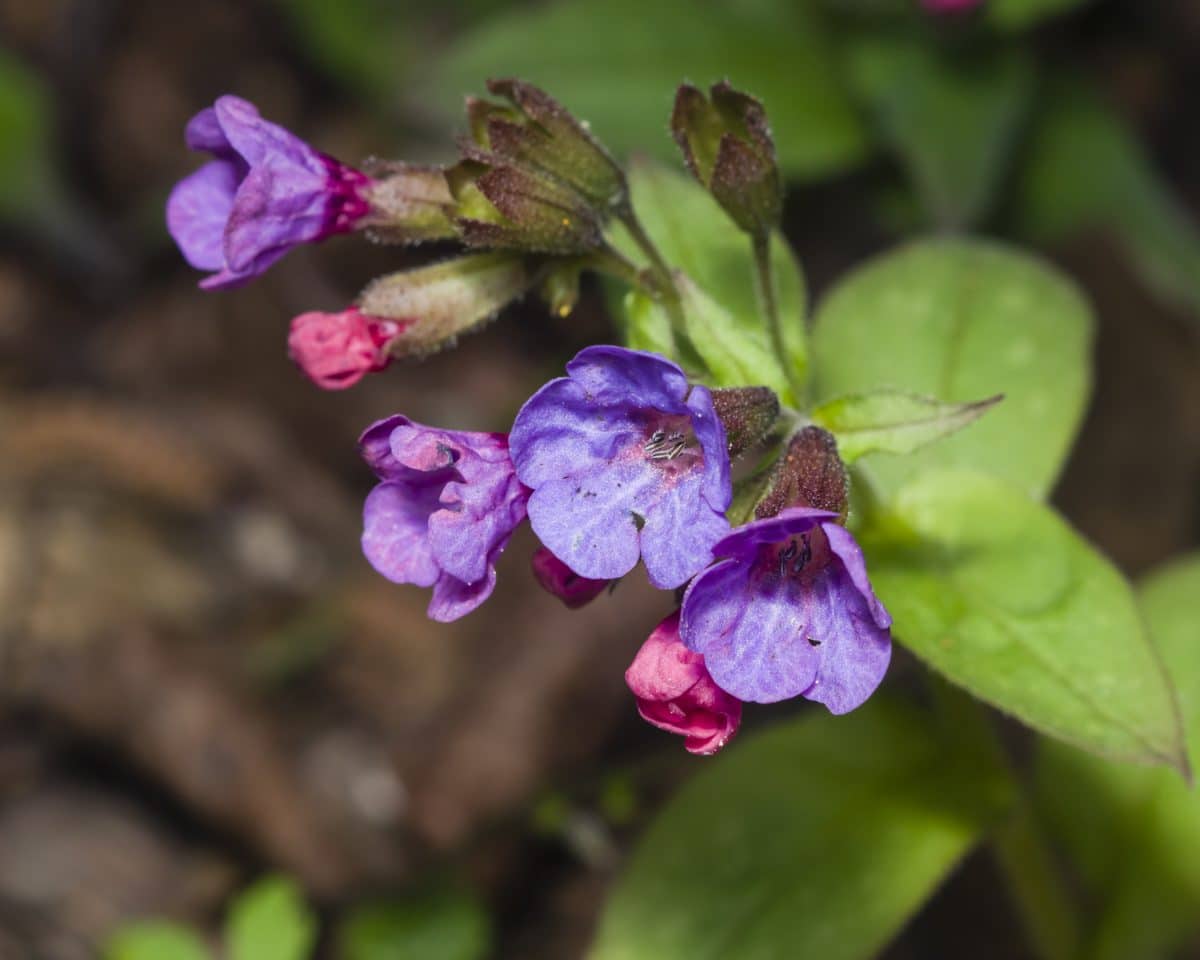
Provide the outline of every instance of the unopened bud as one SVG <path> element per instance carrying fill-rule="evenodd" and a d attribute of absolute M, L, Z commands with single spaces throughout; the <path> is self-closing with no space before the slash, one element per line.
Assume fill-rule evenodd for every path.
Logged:
<path fill-rule="evenodd" d="M 455 202 L 443 169 L 376 160 L 366 166 L 373 179 L 367 195 L 371 209 L 366 224 L 372 236 L 385 242 L 411 243 L 456 237 L 453 216 Z"/>
<path fill-rule="evenodd" d="M 388 345 L 405 330 L 411 321 L 391 320 L 368 316 L 353 307 L 339 313 L 311 312 L 299 315 L 292 321 L 288 344 L 290 357 L 314 383 L 327 390 L 345 389 L 358 382 L 366 373 L 381 370 L 390 362 Z"/>
<path fill-rule="evenodd" d="M 639 714 L 652 725 L 685 738 L 685 749 L 694 754 L 711 755 L 722 749 L 735 734 L 741 722 L 742 702 L 716 685 L 706 669 L 703 656 L 688 649 L 681 640 L 679 630 L 680 613 L 676 611 L 660 623 L 641 647 L 625 675 L 627 685 L 636 698 Z"/>
<path fill-rule="evenodd" d="M 531 268 L 522 257 L 506 253 L 484 253 L 467 255 L 432 265 L 381 277 L 370 284 L 360 297 L 359 310 L 373 317 L 408 321 L 408 325 L 389 342 L 388 350 L 393 357 L 424 356 L 452 344 L 458 336 L 476 329 L 495 316 L 504 306 L 524 293 L 535 280 Z"/>
<path fill-rule="evenodd" d="M 491 161 L 471 158 L 455 166 L 447 175 L 455 203 L 455 222 L 462 240 L 469 246 L 508 249 L 560 255 L 584 253 L 598 249 L 604 244 L 600 223 L 595 214 L 574 191 L 549 177 L 516 166 L 490 165 Z"/>
<path fill-rule="evenodd" d="M 770 388 L 763 386 L 712 389 L 712 398 L 715 411 L 725 430 L 730 458 L 735 458 L 760 442 L 775 424 L 780 411 L 780 404 L 777 396 Z"/>
<path fill-rule="evenodd" d="M 554 316 L 564 318 L 570 315 L 579 301 L 582 263 L 577 260 L 568 260 L 548 272 L 539 289 L 540 294 Z"/>
<path fill-rule="evenodd" d="M 548 592 L 557 597 L 568 609 L 575 609 L 585 605 L 595 598 L 608 587 L 611 581 L 602 579 L 592 579 L 579 576 L 545 547 L 541 547 L 533 554 L 531 562 L 532 571 L 539 584 Z"/>
<path fill-rule="evenodd" d="M 773 142 L 761 102 L 732 88 L 726 81 L 711 86 L 709 99 L 697 88 L 685 84 L 678 89 L 671 121 L 672 132 L 692 173 L 743 231 L 763 237 L 779 223 L 782 206 L 782 191 Z"/>
<path fill-rule="evenodd" d="M 472 117 L 473 127 L 481 123 L 486 129 L 487 148 L 495 154 L 518 165 L 534 168 L 550 175 L 582 196 L 588 204 L 601 213 L 620 207 L 627 200 L 627 185 L 622 171 L 608 152 L 574 116 L 548 94 L 533 85 L 514 79 L 493 79 L 488 82 L 488 91 L 509 101 L 515 110 L 494 107 L 486 113 L 477 106 Z"/>
<path fill-rule="evenodd" d="M 844 465 L 838 454 L 836 440 L 832 434 L 818 426 L 808 426 L 797 432 L 791 439 L 785 454 L 774 467 L 772 480 L 768 491 L 755 508 L 756 520 L 774 517 L 786 508 L 802 506 L 831 511 L 844 517 L 847 507 L 848 478 Z"/>

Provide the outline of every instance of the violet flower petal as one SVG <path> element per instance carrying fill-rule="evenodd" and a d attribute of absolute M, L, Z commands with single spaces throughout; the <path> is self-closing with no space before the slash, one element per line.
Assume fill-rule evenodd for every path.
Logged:
<path fill-rule="evenodd" d="M 892 624 L 892 617 L 877 598 L 869 581 L 862 550 L 848 530 L 838 524 L 830 522 L 822 522 L 821 527 L 827 538 L 831 549 L 842 564 L 853 584 L 865 601 L 875 623 L 881 629 L 889 628 Z"/>
<path fill-rule="evenodd" d="M 713 546 L 729 532 L 729 525 L 724 515 L 715 512 L 701 492 L 708 486 L 708 477 L 699 473 L 692 473 L 685 476 L 647 509 L 640 537 L 641 554 L 650 582 L 659 589 L 674 589 L 684 584 L 703 567 L 712 554 Z"/>
<path fill-rule="evenodd" d="M 438 507 L 439 484 L 426 485 L 418 481 L 391 480 L 377 485 L 368 496 L 364 505 L 364 529 L 362 537 L 362 549 L 367 559 L 378 572 L 393 582 L 430 587 L 438 580 L 440 572 L 428 540 L 427 530 L 429 517 Z"/>
<path fill-rule="evenodd" d="M 467 583 L 447 574 L 443 574 L 434 585 L 432 594 L 427 610 L 428 618 L 440 622 L 450 622 L 459 619 L 477 608 L 492 594 L 496 583 L 496 573 L 494 567 L 489 567 L 486 577 L 473 583 Z"/>
<path fill-rule="evenodd" d="M 752 568 L 738 560 L 726 560 L 710 568 L 695 579 L 684 597 L 680 635 L 689 649 L 703 655 L 707 669 L 718 686 L 740 700 L 767 703 L 781 701 L 798 695 L 813 686 L 820 663 L 819 651 L 808 642 L 813 614 L 810 595 L 797 580 L 789 577 L 753 577 Z"/>
<path fill-rule="evenodd" d="M 614 459 L 618 451 L 636 440 L 638 426 L 625 406 L 597 406 L 582 385 L 567 377 L 550 381 L 540 389 L 523 405 L 516 418 L 509 439 L 510 451 L 521 481 L 528 486 L 536 487 L 551 480 L 588 471 Z"/>
<path fill-rule="evenodd" d="M 676 364 L 656 354 L 609 345 L 597 345 L 583 349 L 566 365 L 567 375 L 584 389 L 592 403 L 597 406 L 634 404 L 639 407 L 650 407 L 669 414 L 682 414 L 687 412 L 685 401 L 689 388 L 687 378 Z"/>
<path fill-rule="evenodd" d="M 723 513 L 729 508 L 732 498 L 731 471 L 726 433 L 713 405 L 712 394 L 706 387 L 698 385 L 693 387 L 686 403 L 691 415 L 692 426 L 704 455 L 704 483 L 701 492 L 705 500 L 712 509 Z"/>
<path fill-rule="evenodd" d="M 592 579 L 615 579 L 629 572 L 636 564 L 640 554 L 639 535 L 635 513 L 637 506 L 652 496 L 659 481 L 658 471 L 644 460 L 616 461 L 587 475 L 562 478 L 545 483 L 535 489 L 528 502 L 529 518 L 534 531 L 542 543 L 579 575 Z"/>
<path fill-rule="evenodd" d="M 835 561 L 815 578 L 806 594 L 805 607 L 809 614 L 808 632 L 815 639 L 819 639 L 820 663 L 812 686 L 800 692 L 807 699 L 823 703 L 833 714 L 845 714 L 864 703 L 879 685 L 887 671 L 891 655 L 890 630 L 878 625 L 866 599 L 853 581 L 848 571 Z"/>
<path fill-rule="evenodd" d="M 190 265 L 201 270 L 221 270 L 224 265 L 224 230 L 231 211 L 241 172 L 233 161 L 215 160 L 203 166 L 177 183 L 169 197 L 167 207 L 167 223 L 169 232 Z"/>

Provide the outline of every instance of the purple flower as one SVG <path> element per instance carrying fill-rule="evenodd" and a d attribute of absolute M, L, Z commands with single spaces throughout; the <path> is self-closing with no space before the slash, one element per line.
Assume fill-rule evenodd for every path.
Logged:
<path fill-rule="evenodd" d="M 709 389 L 690 385 L 680 367 L 657 355 L 610 346 L 594 346 L 581 351 L 567 366 L 568 377 L 551 381 L 529 399 L 517 416 L 509 441 L 519 480 L 532 489 L 528 510 L 533 529 L 544 545 L 581 577 L 596 580 L 617 579 L 631 570 L 641 556 L 652 584 L 667 590 L 681 585 L 710 562 L 712 547 L 729 529 L 724 514 L 730 503 L 731 489 L 725 431 L 714 411 Z"/>
<path fill-rule="evenodd" d="M 692 753 L 704 755 L 715 754 L 727 744 L 739 728 L 742 712 L 742 703 L 716 685 L 705 668 L 704 658 L 685 647 L 679 637 L 679 611 L 663 620 L 644 643 L 625 675 L 627 685 L 635 696 L 639 713 L 646 721 L 659 728 L 685 737 L 685 749 Z"/>
<path fill-rule="evenodd" d="M 715 546 L 713 555 L 727 557 L 704 572 L 690 586 L 683 600 L 681 634 L 686 647 L 702 655 L 709 673 L 721 688 L 743 701 L 774 702 L 800 695 L 822 703 L 834 714 L 846 713 L 863 703 L 880 683 L 891 660 L 890 616 L 872 592 L 860 547 L 832 512 L 800 506 L 742 526 Z"/>
<path fill-rule="evenodd" d="M 394 582 L 434 588 L 427 615 L 442 622 L 458 619 L 478 607 L 495 589 L 495 564 L 517 526 L 525 519 L 527 492 L 517 480 L 509 456 L 507 438 L 502 434 L 439 430 L 413 423 L 399 414 L 372 425 L 360 438 L 360 452 L 382 481 L 365 500 L 362 544 L 365 556 L 378 572 Z"/>
<path fill-rule="evenodd" d="M 370 210 L 365 194 L 370 178 L 307 145 L 285 129 L 262 118 L 253 104 L 228 94 L 194 116 L 186 128 L 185 140 L 191 149 L 211 153 L 215 159 L 175 185 L 167 204 L 167 227 L 190 265 L 215 272 L 200 283 L 206 289 L 230 287 L 262 274 L 269 266 L 298 244 L 319 241 L 334 233 L 350 231 Z"/>

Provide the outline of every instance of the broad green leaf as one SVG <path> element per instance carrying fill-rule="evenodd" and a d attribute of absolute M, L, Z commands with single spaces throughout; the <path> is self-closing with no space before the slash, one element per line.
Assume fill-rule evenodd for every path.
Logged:
<path fill-rule="evenodd" d="M 199 937 L 187 928 L 166 922 L 153 921 L 127 926 L 112 937 L 106 946 L 103 954 L 104 960 L 212 960 L 212 955 Z"/>
<path fill-rule="evenodd" d="M 1122 576 L 1048 507 L 1034 501 L 1012 485 L 985 474 L 954 470 L 928 472 L 904 487 L 884 509 L 886 519 L 861 531 L 875 590 L 894 617 L 894 637 L 959 686 L 1044 733 L 1110 758 L 1184 767 L 1182 739 L 1172 688 L 1142 626 L 1132 592 Z"/>
<path fill-rule="evenodd" d="M 684 272 L 693 284 L 683 284 L 688 331 L 696 350 L 722 386 L 764 384 L 788 395 L 785 373 L 774 355 L 756 291 L 754 261 L 749 239 L 733 225 L 709 194 L 692 177 L 648 162 L 635 162 L 629 172 L 633 202 L 644 227 L 670 266 Z M 786 242 L 777 235 L 771 245 L 772 269 L 785 349 L 796 382 L 803 384 L 808 372 L 808 345 L 804 319 L 806 293 L 803 276 Z M 624 316 L 623 323 L 635 340 L 648 343 L 661 339 L 666 317 L 650 303 L 648 314 Z M 613 242 L 627 257 L 643 260 L 625 230 L 615 227 Z M 630 301 L 636 308 L 649 302 Z"/>
<path fill-rule="evenodd" d="M 786 957 L 855 960 L 874 956 L 930 895 L 1010 801 L 1009 782 L 986 751 L 968 749 L 945 736 L 931 719 L 878 697 L 855 713 L 835 718 L 819 710 L 733 745 L 682 788 L 644 835 L 605 910 L 591 960 L 765 960 Z"/>
<path fill-rule="evenodd" d="M 826 402 L 812 411 L 812 419 L 835 435 L 840 456 L 847 464 L 869 453 L 879 452 L 905 454 L 950 435 L 975 421 L 1003 398 L 998 396 L 963 404 L 947 404 L 931 398 L 894 391 L 880 391 L 875 393 L 850 395 Z"/>
<path fill-rule="evenodd" d="M 308 960 L 316 938 L 317 928 L 315 918 L 305 903 L 302 893 L 295 883 L 283 877 L 270 877 L 257 883 L 238 897 L 233 904 L 226 922 L 226 940 L 231 960 Z"/>
<path fill-rule="evenodd" d="M 1034 88 L 1033 62 L 1022 52 L 1013 50 L 954 54 L 940 50 L 922 37 L 906 38 L 874 35 L 857 40 L 850 48 L 849 63 L 854 84 L 883 137 L 902 162 L 931 222 L 943 227 L 965 227 L 976 223 L 986 214 L 1008 166 L 1012 148 L 1026 116 Z"/>
<path fill-rule="evenodd" d="M 632 349 L 648 351 L 671 357 L 675 349 L 669 316 L 648 295 L 636 289 L 627 289 L 615 282 L 607 286 L 610 310 L 617 320 L 624 344 Z"/>
<path fill-rule="evenodd" d="M 344 960 L 479 960 L 487 955 L 490 947 L 490 932 L 487 914 L 475 899 L 460 893 L 436 892 L 405 900 L 367 905 L 355 909 L 342 925 L 339 934 L 339 956 Z"/>
<path fill-rule="evenodd" d="M 1041 497 L 1052 487 L 1075 437 L 1088 397 L 1092 320 L 1090 310 L 1072 282 L 1038 260 L 1000 246 L 975 241 L 947 240 L 915 243 L 867 263 L 838 284 L 819 307 L 813 339 L 814 375 L 819 399 L 832 399 L 844 394 L 893 389 L 934 397 L 946 403 L 966 403 L 1001 393 L 1006 400 L 969 429 L 906 457 L 871 458 L 872 472 L 887 490 L 896 490 L 907 479 L 935 466 L 958 466 L 994 473 Z"/>
<path fill-rule="evenodd" d="M 1033 25 L 1042 20 L 1062 14 L 1082 5 L 1088 0 L 988 0 L 986 9 L 989 21 L 1001 29 L 1010 30 L 1019 30 Z"/>
<path fill-rule="evenodd" d="M 1065 80 L 1054 85 L 1043 99 L 1039 116 L 1024 156 L 1018 184 L 1018 223 L 1027 235 L 1042 241 L 1053 240 L 1097 226 L 1111 231 L 1135 265 L 1145 283 L 1159 298 L 1200 312 L 1200 229 L 1150 161 L 1137 137 L 1121 117 L 1082 82 Z"/>
<path fill-rule="evenodd" d="M 714 0 L 699 10 L 691 0 L 569 0 L 513 7 L 461 38 L 449 51 L 439 50 L 429 68 L 429 85 L 422 90 L 446 116 L 460 119 L 464 94 L 481 92 L 486 77 L 516 75 L 542 86 L 593 127 L 596 133 L 619 157 L 634 151 L 651 151 L 663 159 L 676 157 L 666 126 L 675 90 L 684 80 L 700 86 L 725 79 L 765 101 L 783 170 L 791 176 L 818 178 L 858 163 L 865 151 L 865 133 L 832 64 L 830 44 L 817 14 L 809 5 L 778 0 L 754 5 L 732 0 Z"/>
<path fill-rule="evenodd" d="M 1040 806 L 1078 865 L 1091 892 L 1100 903 L 1099 920 L 1086 956 L 1098 960 L 1134 960 L 1167 955 L 1200 925 L 1200 795 L 1173 772 L 1110 764 L 1058 744 L 1039 744 L 1037 779 Z M 1176 685 L 1189 744 L 1192 769 L 1200 760 L 1200 553 L 1169 565 L 1146 580 L 1138 593 L 1151 635 Z"/>

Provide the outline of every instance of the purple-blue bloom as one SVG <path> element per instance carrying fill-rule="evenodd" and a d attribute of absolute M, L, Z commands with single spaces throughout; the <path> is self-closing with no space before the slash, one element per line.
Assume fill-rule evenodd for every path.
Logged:
<path fill-rule="evenodd" d="M 370 211 L 366 191 L 372 182 L 367 176 L 316 150 L 285 129 L 262 118 L 253 104 L 228 94 L 194 116 L 186 128 L 185 140 L 190 149 L 211 153 L 214 159 L 175 185 L 167 204 L 167 227 L 187 261 L 196 268 L 214 272 L 199 284 L 206 289 L 230 287 L 260 275 L 294 246 L 350 230 Z"/>
<path fill-rule="evenodd" d="M 597 580 L 615 579 L 629 572 L 642 557 L 651 583 L 664 590 L 680 586 L 710 562 L 712 547 L 729 529 L 724 513 L 731 501 L 730 467 L 724 428 L 714 411 L 710 390 L 690 383 L 679 366 L 657 355 L 610 346 L 584 348 L 567 366 L 568 377 L 552 380 L 529 399 L 518 414 L 509 441 L 518 479 L 533 491 L 528 506 L 531 525 L 543 544 L 579 576 Z"/>
<path fill-rule="evenodd" d="M 682 605 L 681 635 L 686 647 L 704 656 L 705 665 L 719 687 L 741 700 L 768 703 L 800 695 L 822 703 L 834 714 L 844 714 L 862 704 L 879 685 L 891 661 L 891 617 L 872 592 L 860 547 L 832 512 L 800 506 L 740 527 L 714 547 L 713 556 L 726 557 L 692 581 Z"/>
<path fill-rule="evenodd" d="M 504 434 L 439 430 L 414 423 L 399 415 L 375 423 L 360 437 L 360 453 L 382 481 L 365 500 L 362 544 L 365 556 L 378 572 L 394 582 L 434 588 L 428 611 L 429 618 L 447 623 L 475 610 L 492 592 L 496 581 L 495 564 L 517 526 L 525 519 L 528 492 L 516 478 Z"/>

